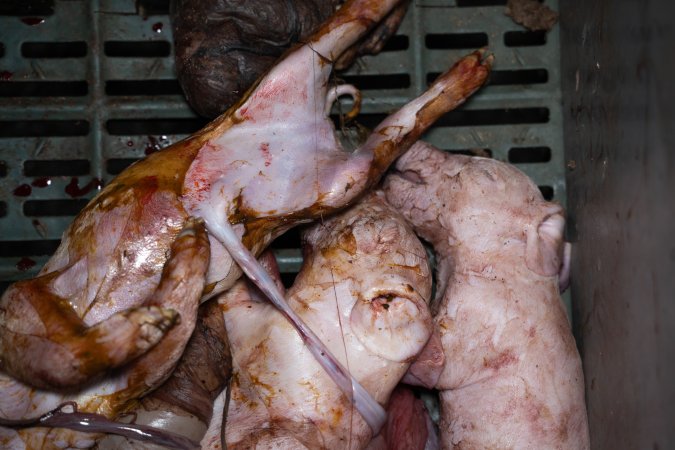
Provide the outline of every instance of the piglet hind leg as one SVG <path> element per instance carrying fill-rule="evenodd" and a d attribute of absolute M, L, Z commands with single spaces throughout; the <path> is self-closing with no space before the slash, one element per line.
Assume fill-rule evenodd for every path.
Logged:
<path fill-rule="evenodd" d="M 403 153 L 442 115 L 460 105 L 486 81 L 493 58 L 479 51 L 461 59 L 424 93 L 384 120 L 354 152 L 347 152 L 337 139 L 334 126 L 328 115 L 331 102 L 341 94 L 351 95 L 358 106 L 360 94 L 353 86 L 328 87 L 333 61 L 353 42 L 357 40 L 391 8 L 395 2 L 350 1 L 306 43 L 291 52 L 266 74 L 241 102 L 225 114 L 220 122 L 215 122 L 204 132 L 212 136 L 201 149 L 186 174 L 182 200 L 187 212 L 203 218 L 209 211 L 223 210 L 229 222 L 242 225 L 246 246 L 258 253 L 264 248 L 263 235 L 277 234 L 280 222 L 286 227 L 332 213 L 352 203 L 377 183 L 390 164 Z M 357 107 L 347 115 L 355 115 Z"/>
<path fill-rule="evenodd" d="M 158 294 L 170 296 L 182 291 L 181 285 L 203 283 L 204 264 L 195 264 L 193 270 L 189 270 L 192 280 L 186 281 L 176 274 L 185 270 L 181 261 L 194 259 L 195 247 L 209 246 L 206 238 L 194 239 L 196 234 L 205 235 L 203 225 L 189 219 L 184 229 L 173 244 L 170 258 L 165 265 L 160 284 L 155 292 L 145 305 L 122 311 L 92 326 L 87 326 L 72 308 L 68 300 L 57 295 L 52 288 L 52 282 L 59 276 L 59 272 L 47 274 L 38 278 L 14 284 L 4 295 L 0 304 L 0 345 L 2 370 L 16 379 L 35 387 L 46 389 L 66 389 L 80 385 L 111 369 L 119 367 L 137 358 L 156 345 L 179 320 L 179 315 L 175 310 L 161 306 L 163 302 L 155 301 Z"/>

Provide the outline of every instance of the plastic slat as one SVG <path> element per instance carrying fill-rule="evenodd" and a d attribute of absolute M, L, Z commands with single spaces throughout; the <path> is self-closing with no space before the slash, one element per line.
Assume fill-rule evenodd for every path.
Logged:
<path fill-rule="evenodd" d="M 64 191 L 72 177 L 56 175 L 48 188 L 34 188 L 31 197 L 15 197 L 12 193 L 17 186 L 36 180 L 23 174 L 23 160 L 85 159 L 91 162 L 90 173 L 78 177 L 81 185 L 98 176 L 107 182 L 113 177 L 107 170 L 108 160 L 128 160 L 142 158 L 155 141 L 167 145 L 184 137 L 183 133 L 160 135 L 138 134 L 110 135 L 106 127 L 109 120 L 150 119 L 195 119 L 195 115 L 180 95 L 136 96 L 109 96 L 105 94 L 105 82 L 111 80 L 175 80 L 172 39 L 169 19 L 165 14 L 141 18 L 133 0 L 106 0 L 78 1 L 56 0 L 55 12 L 40 25 L 28 26 L 15 17 L 0 16 L 0 42 L 5 46 L 5 54 L 0 60 L 0 71 L 10 71 L 12 81 L 87 80 L 88 95 L 80 97 L 0 97 L 0 121 L 33 120 L 87 120 L 91 131 L 86 137 L 0 137 L 0 160 L 6 168 L 6 176 L 0 178 L 0 201 L 7 202 L 7 214 L 0 218 L 0 232 L 3 241 L 32 241 L 42 239 L 57 239 L 73 217 L 26 217 L 23 213 L 23 202 L 44 199 L 71 199 Z M 365 57 L 345 75 L 410 74 L 409 88 L 363 90 L 363 114 L 383 114 L 398 108 L 427 87 L 427 74 L 446 71 L 456 59 L 468 53 L 470 49 L 428 49 L 425 44 L 426 34 L 486 33 L 490 51 L 496 55 L 495 70 L 546 69 L 548 79 L 544 84 L 488 86 L 462 107 L 467 110 L 544 107 L 550 112 L 547 123 L 473 125 L 435 127 L 424 138 L 445 150 L 491 149 L 494 158 L 506 161 L 511 147 L 550 147 L 551 158 L 549 162 L 517 164 L 539 185 L 553 187 L 556 200 L 563 202 L 565 198 L 563 145 L 562 137 L 558 26 L 547 34 L 546 44 L 541 46 L 509 47 L 504 44 L 504 33 L 523 29 L 505 16 L 503 6 L 473 7 L 455 7 L 455 0 L 415 0 L 398 34 L 408 37 L 408 49 L 400 51 L 388 51 L 374 57 Z M 79 41 L 88 43 L 86 57 L 65 60 L 21 57 L 22 42 L 52 42 Z M 105 44 L 112 41 L 165 41 L 171 43 L 167 57 L 113 57 L 104 55 Z M 15 267 L 21 258 L 0 256 L 0 278 L 6 280 L 35 275 L 47 256 L 25 254 L 38 264 L 24 273 Z M 293 272 L 299 270 L 301 259 L 298 249 L 279 249 L 277 253 L 282 271 Z M 547 4 L 555 10 L 559 2 L 547 0 Z M 162 24 L 160 34 L 152 28 L 157 22 Z M 40 232 L 34 224 L 35 219 L 42 225 Z"/>

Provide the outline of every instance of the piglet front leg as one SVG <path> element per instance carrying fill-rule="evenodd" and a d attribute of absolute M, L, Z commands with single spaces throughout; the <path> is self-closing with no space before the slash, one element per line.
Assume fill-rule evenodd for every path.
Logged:
<path fill-rule="evenodd" d="M 212 418 L 215 400 L 229 381 L 232 370 L 230 348 L 220 307 L 214 299 L 202 305 L 199 310 L 198 322 L 176 368 L 169 379 L 153 392 L 141 399 L 128 414 L 135 414 L 134 424 L 146 426 L 162 432 L 171 432 L 193 441 L 195 446 L 203 437 Z M 123 448 L 146 449 L 157 449 L 156 442 L 151 440 L 146 444 L 133 440 L 135 438 L 110 434 L 97 442 L 97 450 L 110 450 Z M 204 448 L 212 449 L 211 445 Z"/>
<path fill-rule="evenodd" d="M 39 388 L 64 388 L 78 385 L 97 375 L 121 366 L 138 357 L 157 344 L 175 324 L 179 316 L 172 304 L 178 299 L 201 294 L 206 266 L 209 258 L 208 245 L 203 224 L 190 219 L 172 246 L 172 255 L 166 264 L 158 288 L 142 306 L 119 312 L 92 326 L 87 326 L 66 300 L 58 296 L 50 286 L 58 272 L 45 275 L 39 278 L 14 284 L 3 298 L 0 310 L 2 328 L 0 346 L 2 370 L 19 380 Z M 197 308 L 197 299 L 192 307 Z"/>

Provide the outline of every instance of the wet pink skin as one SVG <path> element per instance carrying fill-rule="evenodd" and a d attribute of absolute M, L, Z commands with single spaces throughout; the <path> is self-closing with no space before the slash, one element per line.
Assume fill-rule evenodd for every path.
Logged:
<path fill-rule="evenodd" d="M 345 4 L 306 44 L 292 50 L 245 95 L 242 101 L 196 134 L 134 164 L 104 188 L 65 231 L 61 245 L 36 278 L 12 285 L 0 299 L 0 348 L 3 366 L 0 375 L 0 397 L 9 400 L 1 405 L 0 414 L 7 420 L 38 416 L 58 406 L 65 399 L 75 400 L 83 412 L 97 412 L 112 418 L 130 402 L 153 389 L 165 379 L 176 364 L 190 336 L 199 303 L 228 289 L 242 274 L 227 250 L 208 227 L 208 246 L 210 253 L 204 275 L 190 276 L 192 288 L 202 291 L 197 300 L 185 297 L 178 308 L 162 289 L 169 250 L 190 216 L 202 217 L 216 211 L 225 223 L 231 223 L 247 249 L 258 255 L 273 238 L 299 223 L 326 216 L 353 203 L 378 180 L 391 162 L 408 148 L 440 115 L 460 104 L 486 80 L 492 60 L 477 52 L 462 59 L 420 96 L 383 121 L 361 147 L 350 153 L 339 145 L 325 104 L 333 98 L 329 91 L 330 64 L 397 5 L 395 0 L 377 2 L 354 0 Z M 109 373 L 153 348 L 156 355 L 164 355 L 162 368 L 148 374 L 136 361 L 125 371 Z M 87 446 L 87 438 L 62 436 L 62 440 Z M 120 321 L 126 324 L 124 335 L 116 333 Z M 181 339 L 167 339 L 172 333 Z"/>
<path fill-rule="evenodd" d="M 427 303 L 430 293 L 430 271 L 423 246 L 401 216 L 384 201 L 381 195 L 372 194 L 352 208 L 307 230 L 303 236 L 305 261 L 293 285 L 286 294 L 289 305 L 294 309 L 373 397 L 382 405 L 386 405 L 393 390 L 409 365 L 426 343 L 431 333 L 431 318 Z M 285 318 L 243 281 L 219 298 L 233 351 L 233 375 L 225 434 L 229 449 L 266 448 L 290 449 L 307 448 L 363 448 L 371 441 L 372 430 L 319 365 Z"/>
<path fill-rule="evenodd" d="M 520 448 L 589 449 L 589 440 L 581 363 L 559 293 L 558 277 L 564 256 L 563 228 L 564 224 L 563 210 L 559 205 L 544 201 L 536 185 L 515 167 L 495 160 L 447 154 L 419 141 L 396 163 L 395 170 L 383 183 L 387 199 L 409 219 L 418 234 L 433 245 L 438 258 L 438 312 L 435 318 L 435 327 L 440 339 L 434 344 L 444 352 L 444 364 L 433 364 L 434 358 L 427 358 L 420 366 L 414 365 L 416 380 L 440 390 L 442 411 L 440 427 L 442 448 Z"/>
<path fill-rule="evenodd" d="M 124 311 L 101 324 L 110 325 L 109 334 L 111 341 L 99 340 L 98 343 L 110 343 L 110 351 L 115 352 L 117 341 L 125 342 L 129 337 L 135 338 L 132 319 L 140 319 L 140 331 L 151 333 L 149 337 L 158 340 L 162 338 L 160 343 L 135 359 L 133 364 L 124 366 L 104 379 L 94 381 L 79 389 L 63 392 L 34 389 L 0 372 L 0 411 L 5 419 L 22 419 L 37 418 L 67 402 L 74 402 L 81 413 L 97 413 L 99 418 L 114 417 L 119 410 L 152 386 L 159 386 L 171 372 L 193 330 L 196 319 L 196 307 L 202 292 L 206 270 L 209 261 L 208 242 L 203 223 L 189 219 L 172 244 L 169 258 L 162 273 L 162 280 L 142 308 L 133 309 L 131 315 Z M 66 442 L 75 447 L 88 447 L 94 444 L 95 435 L 62 428 L 21 428 L 16 430 L 0 427 L 0 447 L 11 449 L 41 449 L 52 442 Z M 181 320 L 163 335 L 165 329 L 156 330 L 152 325 L 156 315 L 167 314 L 174 322 L 180 314 Z M 82 345 L 101 339 L 96 326 L 91 336 L 84 335 Z M 73 418 L 63 416 L 63 424 L 68 423 L 76 430 L 83 430 Z M 48 328 L 59 324 L 52 317 L 45 319 Z M 63 357 L 56 342 L 54 346 L 54 357 Z M 141 342 L 147 342 L 148 337 L 142 337 Z"/>

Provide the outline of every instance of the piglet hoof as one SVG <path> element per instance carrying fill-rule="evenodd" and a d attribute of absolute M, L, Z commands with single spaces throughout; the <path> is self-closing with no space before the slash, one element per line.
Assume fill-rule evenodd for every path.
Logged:
<path fill-rule="evenodd" d="M 127 359 L 132 359 L 144 353 L 158 343 L 168 330 L 180 321 L 178 313 L 173 310 L 152 306 L 147 307 L 141 307 L 123 311 L 110 317 L 110 318 L 91 329 L 99 335 L 98 341 L 103 337 L 119 346 L 118 351 L 127 353 Z"/>
<path fill-rule="evenodd" d="M 3 369 L 19 380 L 34 387 L 45 389 L 65 389 L 80 385 L 110 369 L 118 367 L 140 356 L 156 345 L 179 320 L 178 314 L 172 310 L 152 306 L 129 309 L 115 314 L 104 321 L 87 328 L 67 311 L 60 311 L 51 318 L 61 323 L 55 325 L 63 329 L 45 336 L 39 336 L 11 331 L 5 328 L 3 332 Z"/>
<path fill-rule="evenodd" d="M 8 290 L 0 305 L 0 369 L 16 379 L 36 388 L 62 390 L 80 386 L 111 370 L 129 363 L 146 354 L 159 343 L 168 340 L 171 348 L 162 355 L 162 363 L 153 360 L 154 369 L 167 362 L 174 365 L 193 329 L 200 297 L 204 287 L 204 279 L 210 255 L 207 235 L 202 220 L 189 218 L 171 246 L 170 256 L 164 266 L 159 285 L 141 306 L 120 311 L 95 324 L 88 325 L 72 308 L 67 300 L 55 294 L 49 287 L 54 274 L 48 274 L 35 279 L 17 283 Z M 168 333 L 171 337 L 163 340 Z"/>

